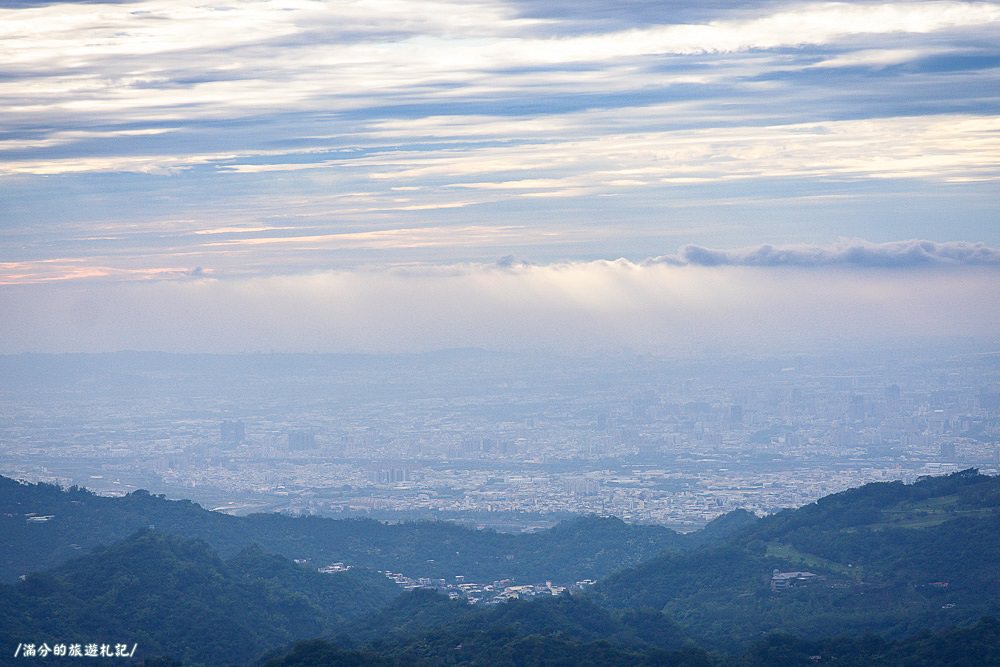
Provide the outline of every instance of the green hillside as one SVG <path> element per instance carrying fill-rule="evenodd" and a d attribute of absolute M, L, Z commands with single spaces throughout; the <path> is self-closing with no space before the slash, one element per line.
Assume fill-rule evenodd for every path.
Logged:
<path fill-rule="evenodd" d="M 873 484 L 822 499 L 802 508 L 782 512 L 745 526 L 724 545 L 709 545 L 690 552 L 666 554 L 607 578 L 595 588 L 595 599 L 612 608 L 647 606 L 660 610 L 705 644 L 729 650 L 765 633 L 779 630 L 813 637 L 876 632 L 897 638 L 923 629 L 970 623 L 985 615 L 1000 613 L 1000 505 L 996 502 L 1000 479 L 966 471 L 945 477 L 923 479 L 909 486 L 901 483 Z M 781 592 L 771 590 L 772 571 L 806 571 L 819 575 L 813 582 Z"/>
<path fill-rule="evenodd" d="M 437 523 L 387 524 L 270 515 L 236 518 L 139 492 L 117 499 L 0 479 L 4 527 L 2 556 L 9 572 L 33 572 L 15 584 L 0 586 L 0 663 L 9 663 L 18 642 L 139 643 L 144 656 L 164 656 L 159 665 L 269 664 L 275 667 L 318 664 L 445 665 L 676 665 L 711 667 L 816 664 L 867 665 L 997 665 L 995 617 L 1000 613 L 1000 480 L 971 470 L 916 482 L 867 485 L 761 519 L 742 511 L 721 517 L 700 533 L 682 536 L 660 528 L 629 526 L 612 519 L 584 518 L 533 535 L 506 535 Z M 473 606 L 426 590 L 404 593 L 381 574 L 357 568 L 337 574 L 319 574 L 316 567 L 334 560 L 420 575 L 518 576 L 540 580 L 608 574 L 589 592 Z M 145 526 L 116 542 L 119 524 Z"/>
<path fill-rule="evenodd" d="M 389 570 L 415 576 L 450 578 L 460 574 L 472 580 L 490 581 L 502 578 L 531 582 L 550 580 L 562 583 L 603 577 L 620 568 L 639 563 L 667 549 L 683 548 L 684 536 L 660 526 L 631 526 L 617 519 L 588 517 L 563 522 L 551 529 L 532 534 L 505 534 L 487 530 L 474 530 L 446 522 L 411 522 L 389 525 L 366 519 L 299 518 L 276 514 L 235 517 L 206 510 L 189 501 L 172 501 L 140 490 L 121 498 L 100 497 L 78 488 L 64 490 L 47 484 L 25 484 L 0 476 L 0 581 L 14 581 L 21 574 L 58 565 L 96 546 L 121 539 L 152 524 L 157 531 L 202 540 L 224 556 L 231 556 L 252 543 L 292 559 L 306 559 L 319 565 L 338 561 L 379 570 Z M 30 518 L 52 517 L 41 521 Z"/>
<path fill-rule="evenodd" d="M 378 573 L 358 570 L 326 575 L 252 547 L 228 560 L 221 560 L 205 543 L 146 531 L 46 572 L 31 574 L 14 586 L 0 586 L 0 662 L 14 655 L 18 643 L 27 642 L 50 645 L 75 643 L 139 644 L 138 656 L 170 655 L 192 664 L 218 665 L 246 662 L 270 648 L 337 630 L 350 620 L 384 606 L 400 593 L 396 586 Z"/>
<path fill-rule="evenodd" d="M 573 665 L 643 665 L 662 664 L 706 667 L 713 663 L 705 652 L 686 645 L 683 633 L 652 610 L 614 612 L 601 608 L 585 597 L 565 595 L 529 601 L 514 600 L 503 605 L 471 607 L 428 591 L 414 591 L 399 598 L 382 611 L 350 628 L 347 635 L 335 638 L 341 649 L 403 665 L 509 665 L 532 664 Z M 303 661 L 308 655 L 315 659 L 331 645 L 310 643 L 295 648 L 289 655 L 275 659 L 266 665 L 317 664 Z"/>

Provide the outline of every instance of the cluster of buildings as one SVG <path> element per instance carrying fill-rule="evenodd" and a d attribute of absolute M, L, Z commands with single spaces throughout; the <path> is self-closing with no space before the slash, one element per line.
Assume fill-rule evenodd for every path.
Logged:
<path fill-rule="evenodd" d="M 764 514 L 868 482 L 903 479 L 976 467 L 987 473 L 1000 469 L 1000 368 L 993 354 L 900 359 L 759 361 L 694 365 L 643 357 L 573 360 L 489 357 L 419 366 L 356 361 L 339 372 L 298 368 L 294 373 L 232 377 L 186 371 L 161 386 L 152 381 L 141 391 L 125 391 L 99 378 L 55 385 L 47 390 L 0 392 L 0 475 L 89 487 L 101 493 L 118 494 L 141 488 L 232 512 L 270 511 L 341 516 L 363 514 L 384 518 L 456 518 L 494 526 L 553 520 L 569 514 L 615 515 L 629 521 L 693 528 L 737 507 Z"/>
<path fill-rule="evenodd" d="M 777 593 L 785 592 L 794 588 L 813 585 L 823 581 L 823 577 L 814 573 L 806 571 L 780 571 L 775 569 L 770 580 L 770 588 L 772 592 Z"/>
<path fill-rule="evenodd" d="M 580 590 L 596 582 L 592 580 L 581 581 L 569 588 L 554 584 L 550 581 L 540 584 L 514 584 L 509 578 L 488 583 L 479 583 L 467 581 L 463 575 L 456 575 L 452 581 L 440 578 L 412 578 L 400 573 L 386 571 L 381 573 L 405 590 L 412 590 L 420 588 L 434 590 L 456 600 L 463 600 L 470 604 L 499 604 L 514 599 L 529 599 L 540 596 L 557 596 L 569 590 Z M 320 572 L 326 572 L 326 568 L 321 568 Z"/>

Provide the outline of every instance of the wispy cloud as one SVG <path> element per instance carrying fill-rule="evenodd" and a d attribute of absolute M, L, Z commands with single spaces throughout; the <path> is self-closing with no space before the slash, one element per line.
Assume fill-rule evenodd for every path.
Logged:
<path fill-rule="evenodd" d="M 995 203 L 1000 195 L 1000 63 L 999 2 L 812 2 L 610 3 L 519 0 L 401 1 L 254 0 L 225 4 L 202 0 L 138 0 L 134 2 L 6 2 L 0 9 L 0 257 L 5 292 L 35 290 L 55 307 L 80 285 L 110 300 L 136 298 L 127 283 L 176 310 L 194 295 L 245 302 L 248 313 L 287 309 L 336 284 L 336 293 L 384 307 L 357 311 L 359 321 L 406 327 L 389 316 L 408 296 L 448 322 L 447 295 L 479 313 L 464 285 L 481 285 L 492 308 L 541 336 L 530 321 L 545 306 L 567 319 L 537 319 L 553 326 L 580 327 L 592 313 L 661 313 L 665 330 L 684 328 L 665 314 L 672 308 L 719 327 L 697 304 L 734 307 L 710 294 L 740 292 L 732 277 L 746 269 L 762 288 L 778 268 L 803 274 L 796 284 L 822 289 L 813 274 L 843 272 L 859 291 L 861 269 L 948 266 L 955 271 L 993 271 L 999 235 Z M 918 242 L 876 245 L 832 239 L 860 237 L 879 239 L 966 238 L 988 245 Z M 957 286 L 947 270 L 919 273 L 929 295 Z M 540 264 L 493 267 L 491 258 L 512 253 Z M 288 289 L 289 303 L 241 292 L 256 278 L 264 296 Z M 602 314 L 603 340 L 633 335 Z M 356 266 L 414 266 L 412 273 L 362 272 Z M 686 242 L 693 244 L 649 264 L 637 260 Z M 454 334 L 414 315 L 445 344 Z M 536 311 L 503 305 L 540 296 Z M 893 294 L 907 285 L 902 278 L 881 276 Z M 589 263 L 622 255 L 637 262 Z"/>
<path fill-rule="evenodd" d="M 207 275 L 200 266 L 194 269 L 174 267 L 156 267 L 126 268 L 102 265 L 76 258 L 59 258 L 32 262 L 0 262 L 0 286 L 19 286 L 52 283 L 102 280 L 131 281 L 169 280 L 178 278 L 201 277 Z"/>
<path fill-rule="evenodd" d="M 363 232 L 341 232 L 324 234 L 244 237 L 200 244 L 205 248 L 243 246 L 280 245 L 294 245 L 302 247 L 335 247 L 354 246 L 368 248 L 390 247 L 395 248 L 410 248 L 432 246 L 447 246 L 451 247 L 489 243 L 499 237 L 520 233 L 524 228 L 515 226 L 499 227 L 495 226 L 485 227 L 470 226 L 466 227 L 434 227 L 378 230 Z M 451 207 L 458 207 L 463 204 L 457 202 Z"/>
<path fill-rule="evenodd" d="M 326 3 L 313 0 L 288 0 L 284 3 L 252 2 L 222 7 L 192 0 L 150 1 L 113 5 L 54 4 L 34 9 L 0 9 L 0 34 L 6 68 L 19 76 L 0 82 L 0 96 L 6 100 L 4 118 L 24 120 L 24 114 L 43 113 L 53 118 L 116 117 L 120 120 L 222 118 L 292 109 L 345 110 L 370 107 L 376 100 L 405 104 L 423 100 L 441 103 L 456 93 L 465 98 L 513 83 L 522 95 L 542 71 L 517 73 L 518 69 L 550 70 L 549 83 L 583 92 L 589 86 L 592 91 L 662 85 L 664 80 L 704 80 L 709 71 L 672 77 L 638 66 L 610 78 L 599 74 L 640 57 L 744 52 L 804 46 L 825 46 L 853 36 L 921 35 L 959 29 L 985 30 L 1000 22 L 1000 6 L 991 3 L 929 2 L 858 4 L 831 3 L 792 5 L 747 18 L 709 20 L 699 24 L 663 24 L 599 33 L 561 34 L 558 22 L 521 18 L 514 9 L 499 3 L 398 3 L 373 0 L 356 3 Z M 526 31 L 546 27 L 545 36 L 533 36 Z M 915 49 L 895 49 L 896 58 Z M 861 59 L 873 51 L 861 48 Z"/>

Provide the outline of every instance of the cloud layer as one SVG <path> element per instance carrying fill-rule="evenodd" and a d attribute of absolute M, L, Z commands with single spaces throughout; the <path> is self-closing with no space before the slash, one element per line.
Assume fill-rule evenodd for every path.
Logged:
<path fill-rule="evenodd" d="M 314 270 L 369 262 L 474 261 L 515 252 L 550 260 L 625 255 L 684 242 L 733 246 L 788 240 L 826 243 L 840 237 L 895 238 L 934 237 L 945 222 L 951 236 L 1000 243 L 994 214 L 1000 179 L 1000 111 L 994 91 L 1000 84 L 1000 3 L 959 1 L 814 3 L 798 1 L 678 3 L 537 3 L 530 0 L 396 1 L 256 0 L 224 4 L 194 0 L 138 0 L 134 2 L 0 3 L 0 230 L 6 238 L 0 261 L 11 266 L 53 264 L 139 278 L 195 266 L 223 275 Z"/>
<path fill-rule="evenodd" d="M 32 349 L 412 349 L 458 345 L 582 348 L 628 344 L 640 349 L 687 349 L 707 344 L 753 347 L 843 337 L 989 335 L 995 328 L 1000 166 L 1000 1 L 837 2 L 712 0 L 704 3 L 507 0 L 295 0 L 80 2 L 0 2 L 0 193 L 0 351 Z M 644 262 L 606 259 L 647 257 L 680 246 L 679 252 Z M 984 244 L 896 240 L 964 238 Z"/>
<path fill-rule="evenodd" d="M 1000 267 L 1000 250 L 981 243 L 955 242 L 939 243 L 923 239 L 878 244 L 861 241 L 847 241 L 831 246 L 788 245 L 778 246 L 766 244 L 755 247 L 732 250 L 722 250 L 693 245 L 683 246 L 677 254 L 655 258 L 649 262 L 676 265 L 714 266 L 807 267 L 844 266 L 852 267 L 899 268 L 929 266 L 979 266 Z"/>
<path fill-rule="evenodd" d="M 145 283 L 115 282 L 98 289 L 46 284 L 0 290 L 0 308 L 15 315 L 0 324 L 0 348 L 9 351 L 41 351 L 147 349 L 185 351 L 410 351 L 471 346 L 495 349 L 547 349 L 568 353 L 622 348 L 675 355 L 708 352 L 761 353 L 831 350 L 841 346 L 923 343 L 963 337 L 988 346 L 1000 343 L 1000 264 L 976 260 L 996 250 L 960 244 L 907 243 L 864 246 L 877 261 L 852 259 L 858 244 L 831 249 L 776 249 L 738 252 L 706 251 L 729 262 L 597 261 L 535 265 L 506 260 L 490 265 L 419 266 L 217 281 L 197 274 L 185 279 Z M 911 248 L 921 248 L 925 256 L 964 257 L 971 261 L 913 261 Z M 776 253 L 784 259 L 771 262 L 751 258 Z M 699 256 L 687 248 L 680 255 L 690 258 Z"/>

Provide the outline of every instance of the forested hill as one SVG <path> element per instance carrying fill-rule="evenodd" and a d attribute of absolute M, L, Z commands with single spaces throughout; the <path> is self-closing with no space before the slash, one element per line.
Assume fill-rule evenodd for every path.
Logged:
<path fill-rule="evenodd" d="M 519 634 L 487 616 L 479 630 L 452 635 L 447 629 L 431 638 L 421 637 L 403 645 L 392 643 L 375 647 L 347 648 L 328 641 L 316 640 L 298 643 L 291 650 L 261 663 L 261 667 L 316 667 L 320 665 L 398 667 L 418 665 L 462 665 L 492 667 L 547 665 L 602 667 L 812 667 L 825 664 L 840 667 L 987 667 L 1000 665 L 1000 620 L 987 617 L 968 627 L 952 627 L 936 632 L 924 631 L 900 640 L 888 641 L 873 635 L 815 640 L 777 633 L 757 641 L 738 655 L 709 654 L 690 645 L 678 650 L 669 651 L 652 647 L 638 647 L 606 640 L 587 641 L 562 634 Z"/>
<path fill-rule="evenodd" d="M 813 664 L 882 665 L 996 665 L 1000 608 L 1000 478 L 965 472 L 916 482 L 868 485 L 762 519 L 741 511 L 722 517 L 701 533 L 683 536 L 658 528 L 629 526 L 610 519 L 580 519 L 534 535 L 504 535 L 438 523 L 385 525 L 372 521 L 346 521 L 266 515 L 236 518 L 139 492 L 117 499 L 0 479 L 2 554 L 9 572 L 42 570 L 42 557 L 62 563 L 0 590 L 0 664 L 10 660 L 10 646 L 22 642 L 128 642 L 142 646 L 145 656 L 163 655 L 190 664 L 242 664 L 260 660 L 276 666 L 323 664 L 650 664 L 700 666 Z M 382 575 L 361 569 L 322 575 L 315 569 L 332 560 L 418 574 L 430 572 L 486 577 L 500 573 L 534 579 L 607 574 L 590 592 L 472 605 L 423 590 L 404 593 Z M 773 571 L 799 573 L 788 586 L 776 586 Z M 139 528 L 115 544 L 116 534 L 133 525 Z M 292 648 L 291 641 L 323 637 Z"/>
<path fill-rule="evenodd" d="M 37 645 L 97 644 L 139 646 L 137 657 L 169 655 L 195 665 L 241 664 L 276 646 L 333 632 L 350 620 L 379 609 L 399 595 L 399 588 L 379 573 L 355 569 L 330 576 L 251 546 L 228 560 L 222 560 L 203 542 L 178 538 L 151 531 L 143 531 L 109 547 L 98 547 L 94 552 L 43 573 L 34 573 L 12 586 L 0 585 L 0 664 L 6 664 L 21 642 Z"/>
<path fill-rule="evenodd" d="M 905 484 L 900 481 L 873 483 L 827 496 L 794 510 L 786 510 L 767 517 L 758 523 L 746 535 L 760 539 L 787 538 L 802 530 L 820 530 L 826 532 L 850 532 L 856 529 L 921 528 L 932 527 L 957 518 L 987 518 L 1000 512 L 1000 477 L 982 475 L 974 468 L 948 475 L 923 477 L 913 484 Z"/>
<path fill-rule="evenodd" d="M 742 527 L 725 542 L 682 553 L 669 553 L 600 581 L 593 594 L 600 603 L 615 608 L 651 607 L 663 611 L 705 645 L 731 649 L 765 632 L 782 631 L 815 637 L 876 632 L 898 637 L 923 629 L 970 623 L 982 616 L 1000 614 L 1000 479 L 970 470 L 944 477 L 925 478 L 910 486 L 898 482 L 872 484 L 828 497 L 804 507 L 779 513 Z M 778 594 L 771 588 L 773 571 L 807 571 L 819 576 Z"/>
<path fill-rule="evenodd" d="M 0 476 L 0 581 L 13 581 L 23 573 L 55 566 L 96 546 L 120 540 L 140 529 L 153 525 L 157 531 L 203 540 L 224 557 L 231 556 L 252 543 L 292 559 L 307 559 L 318 565 L 336 562 L 427 577 L 453 577 L 460 574 L 472 580 L 489 581 L 508 577 L 523 582 L 552 581 L 562 583 L 603 577 L 616 570 L 648 560 L 664 550 L 683 546 L 684 537 L 664 527 L 628 525 L 614 518 L 579 518 L 537 533 L 516 535 L 470 529 L 446 522 L 419 522 L 388 525 L 369 519 L 296 518 L 274 513 L 237 517 L 209 511 L 190 501 L 172 501 L 140 490 L 120 498 L 101 497 L 79 488 L 64 489 L 48 484 L 27 484 Z"/>

